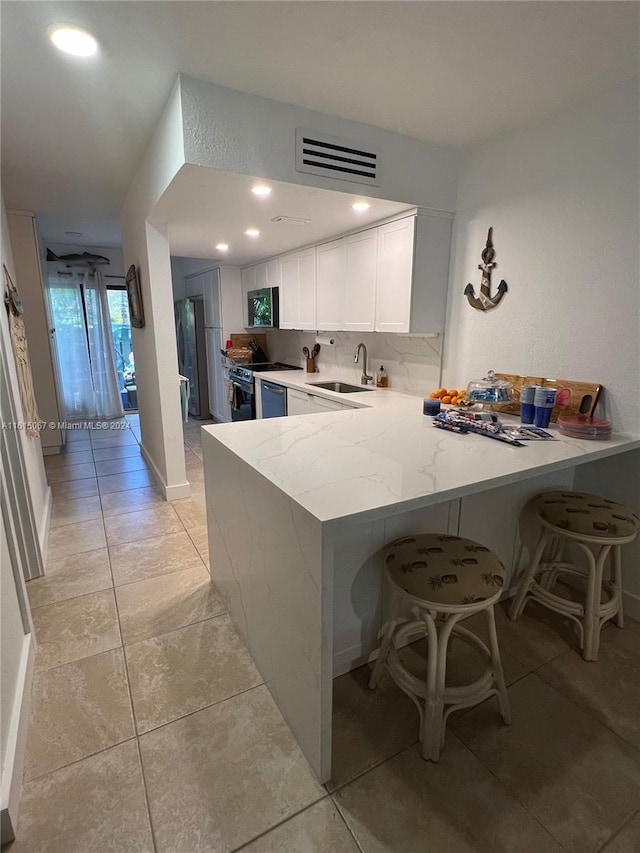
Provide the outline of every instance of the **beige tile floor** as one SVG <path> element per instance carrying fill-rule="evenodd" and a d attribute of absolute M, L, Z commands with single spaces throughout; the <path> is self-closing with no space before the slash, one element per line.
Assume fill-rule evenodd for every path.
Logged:
<path fill-rule="evenodd" d="M 262 853 L 638 853 L 640 845 L 640 625 L 629 620 L 626 630 L 605 629 L 599 663 L 585 663 L 576 651 L 574 637 L 562 622 L 532 608 L 514 625 L 499 607 L 497 619 L 514 719 L 512 727 L 502 725 L 493 700 L 451 719 L 440 764 L 421 761 L 417 744 L 417 714 L 410 700 L 386 678 L 376 692 L 369 691 L 365 667 L 335 681 L 333 779 L 325 788 L 316 782 L 210 582 L 199 423 L 185 425 L 187 472 L 194 485 L 192 498 L 167 505 L 155 490 L 137 444 L 137 419 L 130 417 L 127 430 L 72 432 L 66 454 L 45 460 L 55 493 L 48 575 L 27 585 L 39 644 L 19 831 L 12 853 L 205 853 L 241 850 Z M 458 681 L 473 677 L 475 661 L 462 647 L 453 646 L 451 671 Z M 405 650 L 412 667 L 420 665 L 419 647 Z"/>

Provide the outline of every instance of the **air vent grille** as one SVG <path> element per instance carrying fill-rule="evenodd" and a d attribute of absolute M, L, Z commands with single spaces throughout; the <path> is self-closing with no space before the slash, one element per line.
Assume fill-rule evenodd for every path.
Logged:
<path fill-rule="evenodd" d="M 324 176 L 340 180 L 378 186 L 378 154 L 345 140 L 297 128 L 296 133 L 296 171 Z"/>

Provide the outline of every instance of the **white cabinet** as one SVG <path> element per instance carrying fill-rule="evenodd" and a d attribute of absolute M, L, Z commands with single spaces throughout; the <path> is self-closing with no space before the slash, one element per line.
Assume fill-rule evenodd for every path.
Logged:
<path fill-rule="evenodd" d="M 206 338 L 208 373 L 209 403 L 209 410 L 212 416 L 220 421 L 226 422 L 230 420 L 230 408 L 227 393 L 227 381 L 225 375 L 224 361 L 220 351 L 223 347 L 222 328 L 206 328 L 205 332 Z"/>
<path fill-rule="evenodd" d="M 328 243 L 317 247 L 317 286 L 317 328 L 329 331 L 344 329 L 343 323 L 345 312 L 345 287 L 347 278 L 345 245 L 343 239 Z"/>
<path fill-rule="evenodd" d="M 317 248 L 317 328 L 322 330 L 373 331 L 375 322 L 376 279 L 377 275 L 377 229 L 373 228 L 363 232 L 322 245 Z"/>
<path fill-rule="evenodd" d="M 289 416 L 306 414 L 313 414 L 325 411 L 334 411 L 352 408 L 354 407 L 310 393 L 294 389 L 288 389 L 287 402 L 287 413 Z"/>
<path fill-rule="evenodd" d="M 269 261 L 243 268 L 241 273 L 242 306 L 243 312 L 243 326 L 247 327 L 248 320 L 247 305 L 247 295 L 249 291 L 269 287 L 280 287 L 281 283 L 281 262 L 279 258 Z"/>
<path fill-rule="evenodd" d="M 452 219 L 445 215 L 418 214 L 377 227 L 378 246 L 375 318 L 375 330 L 381 332 L 410 333 L 442 333 L 444 329 Z"/>
<path fill-rule="evenodd" d="M 318 328 L 316 320 L 316 251 L 314 247 L 281 258 L 280 313 L 280 328 L 287 329 L 312 330 Z"/>
<path fill-rule="evenodd" d="M 346 267 L 343 324 L 341 328 L 348 331 L 374 331 L 375 321 L 378 241 L 377 228 L 366 231 L 343 239 Z"/>

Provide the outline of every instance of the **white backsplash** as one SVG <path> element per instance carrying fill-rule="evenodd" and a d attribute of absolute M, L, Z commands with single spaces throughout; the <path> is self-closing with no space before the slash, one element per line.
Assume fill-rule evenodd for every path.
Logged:
<path fill-rule="evenodd" d="M 354 364 L 354 356 L 357 343 L 364 342 L 368 352 L 368 373 L 373 376 L 383 364 L 389 378 L 389 388 L 423 395 L 440 387 L 442 337 L 407 336 L 403 335 L 359 332 L 319 332 L 317 336 L 333 338 L 335 342 L 333 346 L 323 345 L 316 359 L 317 374 L 328 380 L 334 379 L 359 383 L 363 364 Z M 306 366 L 302 347 L 307 346 L 311 351 L 314 345 L 316 333 L 308 331 L 272 330 L 267 333 L 268 354 L 271 360 Z"/>

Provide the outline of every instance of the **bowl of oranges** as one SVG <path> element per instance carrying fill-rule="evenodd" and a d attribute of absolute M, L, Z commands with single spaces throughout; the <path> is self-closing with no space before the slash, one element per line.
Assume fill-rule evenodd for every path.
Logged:
<path fill-rule="evenodd" d="M 455 388 L 447 390 L 444 386 L 429 394 L 429 399 L 435 400 L 439 400 L 442 405 L 450 405 L 458 407 L 467 407 L 472 404 L 466 401 L 466 391 L 459 391 Z"/>

